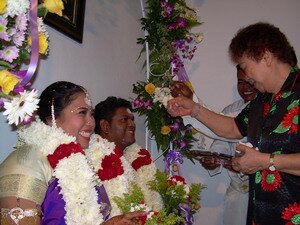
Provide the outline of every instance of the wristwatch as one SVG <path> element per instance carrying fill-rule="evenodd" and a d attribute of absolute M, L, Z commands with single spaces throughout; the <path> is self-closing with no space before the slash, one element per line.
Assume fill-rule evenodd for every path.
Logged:
<path fill-rule="evenodd" d="M 274 160 L 275 154 L 270 154 L 269 161 L 269 165 L 268 169 L 271 171 L 276 171 L 276 168 L 274 164 Z"/>

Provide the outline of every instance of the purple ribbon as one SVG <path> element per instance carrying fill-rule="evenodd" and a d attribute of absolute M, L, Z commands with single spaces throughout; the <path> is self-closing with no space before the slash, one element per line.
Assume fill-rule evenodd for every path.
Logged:
<path fill-rule="evenodd" d="M 37 16 L 37 12 L 38 0 L 30 0 L 30 23 L 29 21 L 30 27 L 30 34 L 32 39 L 31 52 L 30 64 L 27 70 L 20 71 L 21 74 L 26 73 L 22 78 L 21 76 L 21 81 L 18 86 L 23 86 L 27 85 L 30 80 L 35 72 L 37 65 L 39 57 L 39 40 L 38 35 Z"/>
<path fill-rule="evenodd" d="M 180 210 L 180 214 L 185 220 L 185 221 L 184 225 L 191 225 L 195 222 L 194 221 L 193 215 L 191 211 L 191 207 L 188 204 L 184 203 L 180 203 L 179 206 Z"/>
<path fill-rule="evenodd" d="M 189 81 L 189 78 L 186 72 L 184 65 L 181 67 L 180 66 L 178 73 L 177 72 L 178 81 L 185 82 L 185 81 Z"/>
<path fill-rule="evenodd" d="M 166 172 L 168 172 L 170 176 L 173 176 L 174 174 L 172 169 L 171 168 L 172 165 L 177 165 L 178 169 L 178 175 L 180 175 L 181 174 L 180 169 L 180 164 L 184 163 L 183 162 L 183 155 L 178 151 L 173 150 L 169 150 L 166 156 L 165 161 L 166 168 Z"/>

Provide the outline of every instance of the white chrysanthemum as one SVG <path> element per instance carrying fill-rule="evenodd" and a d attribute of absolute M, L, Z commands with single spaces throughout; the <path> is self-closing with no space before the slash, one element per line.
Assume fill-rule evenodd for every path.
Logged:
<path fill-rule="evenodd" d="M 135 181 L 141 189 L 144 195 L 144 200 L 147 205 L 149 205 L 152 209 L 156 211 L 160 211 L 163 207 L 163 202 L 161 197 L 159 193 L 155 191 L 150 190 L 149 186 L 148 185 L 149 182 L 155 180 L 155 174 L 157 170 L 157 169 L 154 163 L 152 162 L 151 164 L 143 166 L 136 171 L 136 179 Z M 124 157 L 128 160 L 130 164 L 136 159 L 142 155 L 138 154 L 141 148 L 142 147 L 134 143 L 126 148 L 124 153 Z"/>
<path fill-rule="evenodd" d="M 33 146 L 37 146 L 38 150 L 42 151 L 44 155 L 53 154 L 53 153 L 58 146 L 62 144 L 65 144 L 76 141 L 76 138 L 67 134 L 60 128 L 56 128 L 49 126 L 42 122 L 33 122 L 27 127 L 21 127 L 23 128 L 18 131 L 18 139 L 17 146 L 22 144 L 23 143 L 29 143 Z"/>
<path fill-rule="evenodd" d="M 21 122 L 28 118 L 28 116 L 32 116 L 34 111 L 38 108 L 38 105 L 37 105 L 39 101 L 36 90 L 32 90 L 31 92 L 25 90 L 24 92 L 21 92 L 19 96 L 14 97 L 12 101 L 10 102 L 5 102 L 4 104 L 5 112 L 2 114 L 6 115 L 8 120 L 9 124 L 14 124 L 18 125 Z"/>
<path fill-rule="evenodd" d="M 19 15 L 25 13 L 29 10 L 30 1 L 28 0 L 8 0 L 7 3 L 6 12 L 4 16 L 8 16 L 13 17 L 17 15 Z"/>
<path fill-rule="evenodd" d="M 38 17 L 37 20 L 38 28 L 38 32 L 40 32 L 44 33 L 48 40 L 49 37 L 49 34 L 47 30 L 46 26 L 43 21 L 43 18 L 42 17 Z"/>
<path fill-rule="evenodd" d="M 167 107 L 167 102 L 171 99 L 173 98 L 171 94 L 171 93 L 170 89 L 166 87 L 160 88 L 161 87 L 156 87 L 155 90 L 154 95 L 153 102 L 159 102 L 165 106 L 163 107 Z"/>
<path fill-rule="evenodd" d="M 66 204 L 65 206 L 66 212 L 65 220 L 68 225 L 74 225 L 85 224 L 87 225 L 100 224 L 103 222 L 103 218 L 99 211 L 100 207 L 97 202 L 97 193 L 95 189 L 94 177 L 94 173 L 90 168 L 84 154 L 77 153 L 73 154 L 67 158 L 60 160 L 56 167 L 53 175 L 58 179 L 59 185 L 61 188 L 61 193 L 63 197 Z"/>

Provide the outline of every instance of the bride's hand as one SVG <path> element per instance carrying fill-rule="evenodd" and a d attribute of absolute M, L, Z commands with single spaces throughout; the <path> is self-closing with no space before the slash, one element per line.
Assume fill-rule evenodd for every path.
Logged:
<path fill-rule="evenodd" d="M 136 212 L 131 212 L 121 215 L 115 216 L 109 219 L 109 220 L 102 224 L 103 225 L 135 225 L 139 224 L 138 222 L 138 218 L 145 215 L 145 212 L 141 211 L 134 211 Z"/>

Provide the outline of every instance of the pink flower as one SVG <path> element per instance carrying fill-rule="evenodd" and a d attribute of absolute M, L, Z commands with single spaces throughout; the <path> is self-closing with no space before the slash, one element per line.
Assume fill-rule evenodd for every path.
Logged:
<path fill-rule="evenodd" d="M 15 46 L 10 46 L 6 48 L 1 51 L 0 52 L 0 57 L 7 61 L 11 63 L 12 61 L 18 57 L 19 49 Z"/>

